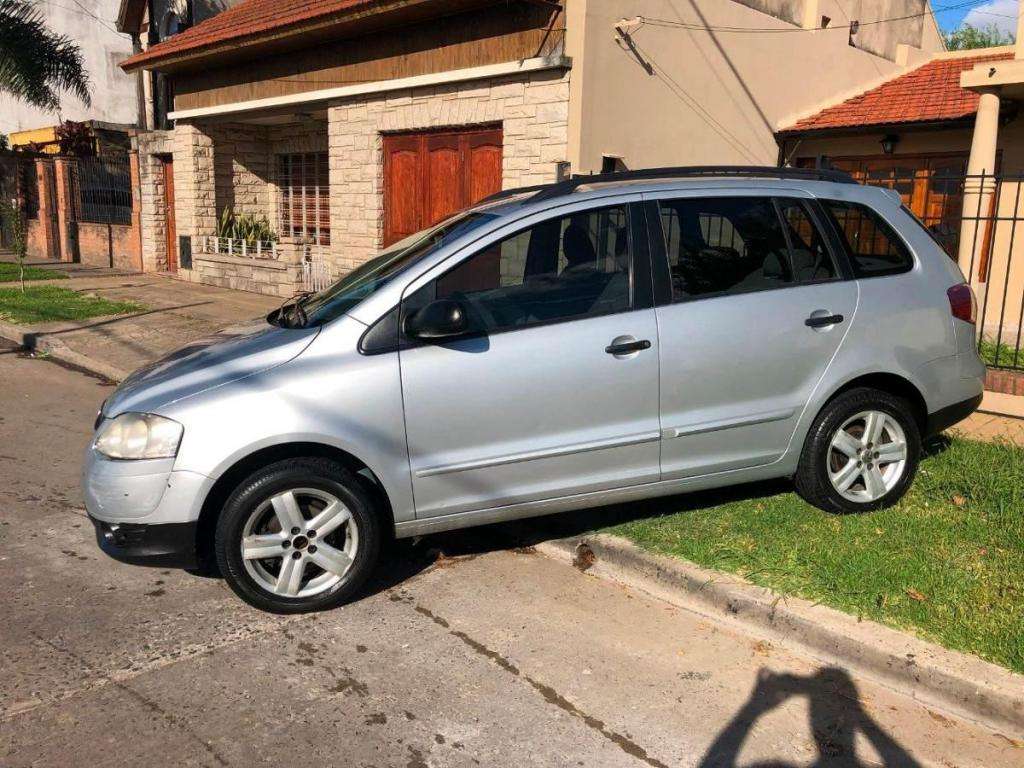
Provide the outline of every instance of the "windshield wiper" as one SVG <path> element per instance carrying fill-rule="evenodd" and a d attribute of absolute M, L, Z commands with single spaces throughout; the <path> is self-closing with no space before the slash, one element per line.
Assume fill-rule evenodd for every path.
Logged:
<path fill-rule="evenodd" d="M 268 315 L 268 322 L 287 328 L 303 328 L 309 320 L 302 305 L 303 301 L 314 293 L 313 291 L 300 291 L 287 298 L 279 307 Z"/>

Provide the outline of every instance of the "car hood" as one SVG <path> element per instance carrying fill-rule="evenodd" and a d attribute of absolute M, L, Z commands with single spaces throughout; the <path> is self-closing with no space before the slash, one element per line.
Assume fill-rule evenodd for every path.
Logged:
<path fill-rule="evenodd" d="M 229 327 L 209 337 L 189 344 L 159 360 L 135 371 L 121 384 L 104 404 L 104 416 L 112 417 L 128 411 L 148 412 L 191 395 L 241 379 L 288 362 L 301 353 L 318 334 L 320 328 L 286 329 L 270 325 L 264 318 L 240 325 Z"/>

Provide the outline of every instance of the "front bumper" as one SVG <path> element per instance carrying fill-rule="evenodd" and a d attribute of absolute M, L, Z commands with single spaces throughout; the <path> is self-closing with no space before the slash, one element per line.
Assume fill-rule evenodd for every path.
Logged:
<path fill-rule="evenodd" d="M 120 561 L 134 564 L 167 567 L 195 568 L 200 566 L 196 550 L 198 521 L 204 500 L 214 481 L 203 474 L 173 469 L 174 459 L 131 461 L 113 461 L 89 449 L 85 459 L 82 481 L 86 510 L 95 527 L 98 544 L 105 553 Z"/>
<path fill-rule="evenodd" d="M 108 523 L 132 523 L 158 525 L 196 522 L 204 501 L 214 481 L 207 476 L 194 472 L 173 469 L 174 459 L 119 461 L 109 459 L 90 448 L 86 453 L 82 475 L 82 485 L 86 508 L 91 517 Z"/>
<path fill-rule="evenodd" d="M 152 525 L 132 523 L 109 523 L 89 516 L 94 525 L 98 544 L 103 552 L 115 559 L 129 564 L 173 568 L 197 568 L 199 564 L 196 548 L 196 537 L 197 523 L 173 523 Z"/>

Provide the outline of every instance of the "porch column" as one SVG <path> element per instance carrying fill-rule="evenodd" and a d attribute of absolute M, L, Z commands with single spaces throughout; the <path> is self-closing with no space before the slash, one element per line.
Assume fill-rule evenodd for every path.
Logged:
<path fill-rule="evenodd" d="M 59 243 L 56 238 L 56 206 L 57 202 L 51 192 L 53 191 L 48 177 L 53 173 L 52 160 L 40 158 L 35 160 L 36 180 L 38 191 L 38 209 L 37 218 L 39 226 L 39 253 L 32 254 L 46 259 L 59 260 L 60 256 Z"/>
<path fill-rule="evenodd" d="M 215 236 L 217 219 L 216 206 L 214 162 L 214 143 L 212 138 L 201 126 L 179 122 L 174 127 L 173 157 L 174 165 L 174 197 L 176 232 L 179 237 L 184 236 Z"/>
<path fill-rule="evenodd" d="M 134 251 L 131 255 L 132 266 L 139 271 L 143 271 L 142 256 L 141 196 L 141 182 L 139 153 L 133 149 L 129 154 L 130 184 L 132 205 L 131 214 L 132 239 Z"/>
<path fill-rule="evenodd" d="M 59 260 L 66 262 L 78 262 L 77 241 L 77 224 L 74 208 L 75 202 L 72 198 L 72 165 L 76 160 L 57 156 L 54 160 L 55 183 L 56 195 L 55 208 L 57 223 L 57 253 Z"/>
<path fill-rule="evenodd" d="M 971 285 L 976 282 L 979 257 L 985 235 L 985 224 L 981 219 L 988 216 L 996 186 L 994 176 L 999 123 L 1000 98 L 996 91 L 981 91 L 967 170 L 968 177 L 965 181 L 963 212 L 958 258 L 959 265 Z M 988 179 L 975 178 L 982 174 L 989 174 Z"/>

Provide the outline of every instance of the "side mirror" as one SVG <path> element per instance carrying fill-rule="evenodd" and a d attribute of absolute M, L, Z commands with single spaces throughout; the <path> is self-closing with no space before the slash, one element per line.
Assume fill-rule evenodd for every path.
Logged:
<path fill-rule="evenodd" d="M 435 341 L 455 338 L 466 334 L 470 329 L 465 309 L 461 303 L 452 299 L 440 299 L 432 302 L 408 317 L 405 322 L 405 332 L 411 338 L 424 341 Z"/>

